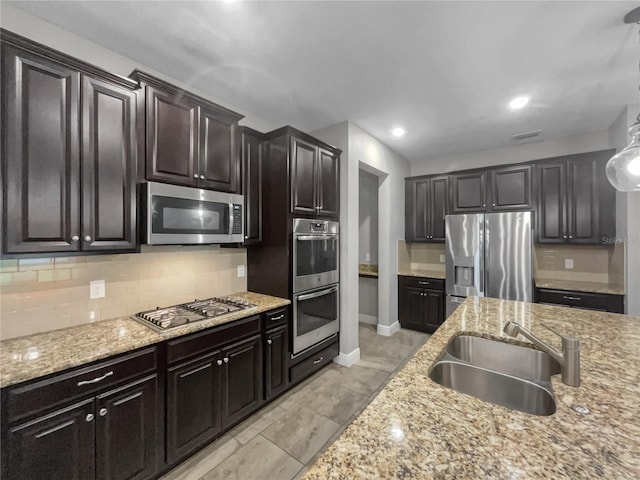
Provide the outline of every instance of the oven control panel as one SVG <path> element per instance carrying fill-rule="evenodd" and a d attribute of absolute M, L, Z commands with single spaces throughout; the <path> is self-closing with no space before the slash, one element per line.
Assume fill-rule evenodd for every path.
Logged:
<path fill-rule="evenodd" d="M 327 233 L 328 229 L 328 222 L 324 221 L 326 222 L 314 222 L 310 223 L 310 232 L 313 233 Z"/>

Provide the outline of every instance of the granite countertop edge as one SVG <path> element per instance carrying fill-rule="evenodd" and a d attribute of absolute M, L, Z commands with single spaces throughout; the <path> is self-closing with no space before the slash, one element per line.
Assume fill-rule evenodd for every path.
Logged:
<path fill-rule="evenodd" d="M 206 320 L 165 332 L 158 332 L 129 317 L 122 317 L 6 340 L 0 342 L 0 389 L 87 364 L 199 331 L 225 324 L 290 304 L 290 300 L 282 298 L 250 292 L 240 292 L 232 295 L 245 298 L 257 306 L 249 309 Z"/>

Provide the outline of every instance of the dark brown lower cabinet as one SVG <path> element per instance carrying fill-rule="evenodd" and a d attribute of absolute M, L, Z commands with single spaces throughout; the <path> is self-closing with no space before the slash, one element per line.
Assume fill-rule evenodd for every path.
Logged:
<path fill-rule="evenodd" d="M 2 447 L 9 450 L 6 469 L 8 479 L 17 479 L 41 480 L 60 479 L 79 480 L 93 478 L 95 469 L 94 421 L 94 399 L 92 398 L 15 427 L 9 429 L 7 438 Z"/>
<path fill-rule="evenodd" d="M 541 288 L 536 288 L 536 302 L 545 304 L 558 305 L 593 310 L 604 311 L 614 313 L 624 313 L 624 295 L 583 292 L 572 291 Z"/>
<path fill-rule="evenodd" d="M 444 322 L 444 284 L 442 280 L 400 276 L 398 286 L 398 319 L 402 327 L 429 333 L 433 333 Z"/>
<path fill-rule="evenodd" d="M 267 331 L 265 337 L 265 399 L 270 400 L 285 390 L 288 384 L 287 376 L 288 338 L 288 328 L 285 324 L 284 326 Z"/>

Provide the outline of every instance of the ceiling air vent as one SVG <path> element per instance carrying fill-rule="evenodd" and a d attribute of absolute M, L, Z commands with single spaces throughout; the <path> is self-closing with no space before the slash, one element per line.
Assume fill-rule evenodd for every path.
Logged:
<path fill-rule="evenodd" d="M 512 139 L 517 140 L 522 140 L 535 137 L 539 135 L 541 132 L 541 130 L 533 130 L 535 131 L 526 132 L 518 134 L 512 136 Z"/>

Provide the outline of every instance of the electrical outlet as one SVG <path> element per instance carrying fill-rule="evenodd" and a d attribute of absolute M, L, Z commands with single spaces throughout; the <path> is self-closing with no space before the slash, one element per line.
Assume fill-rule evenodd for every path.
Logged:
<path fill-rule="evenodd" d="M 565 269 L 573 269 L 574 267 L 574 260 L 572 259 L 565 259 Z"/>
<path fill-rule="evenodd" d="M 94 281 L 90 281 L 90 299 L 94 299 L 103 298 L 106 296 L 105 285 L 105 280 L 96 280 Z"/>
<path fill-rule="evenodd" d="M 440 263 L 444 263 L 446 262 L 445 255 L 440 255 Z"/>
<path fill-rule="evenodd" d="M 370 262 L 371 258 L 370 254 L 368 253 L 366 253 L 365 256 L 365 260 L 366 262 Z"/>
<path fill-rule="evenodd" d="M 245 265 L 243 264 L 237 266 L 237 277 L 240 278 L 245 276 Z"/>

